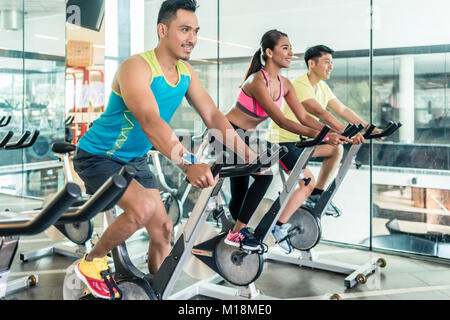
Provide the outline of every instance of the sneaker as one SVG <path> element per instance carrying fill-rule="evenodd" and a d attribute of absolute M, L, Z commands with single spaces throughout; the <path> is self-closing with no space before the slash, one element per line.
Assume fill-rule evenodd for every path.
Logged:
<path fill-rule="evenodd" d="M 121 293 L 115 281 L 112 277 L 109 271 L 109 267 L 107 263 L 107 257 L 101 258 L 94 258 L 93 261 L 85 261 L 87 255 L 85 254 L 80 262 L 75 269 L 76 274 L 86 285 L 94 297 L 105 299 L 121 299 Z M 113 293 L 114 297 L 111 297 Z"/>
<path fill-rule="evenodd" d="M 275 240 L 275 241 L 285 252 L 287 254 L 291 253 L 293 249 L 288 236 L 288 232 L 291 227 L 291 223 L 285 223 L 280 226 L 276 224 L 272 230 L 272 234 Z"/>
<path fill-rule="evenodd" d="M 251 232 L 248 228 L 244 228 L 238 232 L 234 233 L 232 233 L 230 229 L 229 232 L 224 242 L 229 245 L 232 246 L 241 248 L 245 250 L 252 251 L 261 251 L 261 245 L 257 242 L 252 239 L 253 238 L 253 234 Z"/>
<path fill-rule="evenodd" d="M 325 212 L 325 215 L 336 217 L 339 217 L 342 213 L 340 209 L 331 201 L 330 202 Z M 319 199 L 320 199 L 321 195 L 317 194 L 316 195 L 312 195 L 306 199 L 306 200 L 302 206 L 307 208 L 311 210 L 313 210 Z"/>

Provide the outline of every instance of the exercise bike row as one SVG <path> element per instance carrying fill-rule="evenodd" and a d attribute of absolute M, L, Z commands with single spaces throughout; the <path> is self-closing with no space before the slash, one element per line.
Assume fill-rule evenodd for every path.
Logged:
<path fill-rule="evenodd" d="M 173 287 L 187 259 L 193 255 L 224 279 L 237 286 L 250 287 L 263 271 L 264 252 L 248 252 L 242 249 L 225 245 L 223 241 L 226 233 L 222 232 L 217 236 L 194 246 L 207 217 L 216 209 L 217 198 L 225 178 L 233 176 L 248 175 L 258 170 L 262 163 L 270 162 L 276 158 L 282 158 L 286 152 L 284 148 L 274 144 L 267 154 L 260 155 L 258 161 L 248 165 L 240 165 L 224 166 L 220 164 L 212 164 L 213 175 L 219 174 L 219 179 L 214 187 L 203 189 L 180 236 L 159 270 L 155 275 L 145 274 L 138 270 L 131 261 L 124 243 L 112 251 L 115 270 L 115 278 L 122 293 L 121 299 L 150 299 L 187 298 L 181 295 L 171 295 Z M 19 236 L 40 233 L 51 225 L 61 226 L 89 221 L 99 212 L 105 212 L 109 223 L 117 216 L 115 204 L 111 202 L 117 195 L 124 190 L 133 178 L 134 171 L 132 167 L 125 166 L 120 173 L 112 177 L 80 207 L 73 206 L 81 195 L 81 188 L 73 182 L 68 182 L 40 212 L 35 212 L 9 219 L 0 221 L 0 233 L 2 240 L 0 251 L 0 268 L 1 275 L 0 297 L 5 297 L 7 275 L 17 249 Z M 294 248 L 301 250 L 308 250 L 317 244 L 320 237 L 320 218 L 325 209 L 339 186 L 360 146 L 354 144 L 345 159 L 335 180 L 326 191 L 312 212 L 300 208 L 298 212 L 291 218 L 293 227 L 289 235 Z M 299 142 L 297 146 L 305 149 L 290 174 L 279 197 L 265 215 L 256 228 L 254 235 L 258 240 L 264 243 L 296 186 L 299 179 L 303 179 L 303 173 L 315 147 L 320 144 L 329 129 L 325 128 L 316 139 Z M 64 284 L 64 299 L 92 298 L 85 294 L 85 288 L 73 287 L 72 278 L 69 273 Z M 374 125 L 366 131 L 364 138 L 368 139 L 391 135 L 401 124 L 390 123 L 379 135 L 371 135 Z M 347 136 L 352 136 L 363 128 L 355 126 L 349 126 L 346 131 Z M 225 215 L 216 215 L 215 219 L 221 219 L 223 229 L 230 225 Z M 312 229 L 316 229 L 315 235 Z"/>

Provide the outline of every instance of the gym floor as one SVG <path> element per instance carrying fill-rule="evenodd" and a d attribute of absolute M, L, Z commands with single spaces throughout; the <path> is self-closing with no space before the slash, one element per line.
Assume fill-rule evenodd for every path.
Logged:
<path fill-rule="evenodd" d="M 346 289 L 344 285 L 344 279 L 346 275 L 284 263 L 267 260 L 262 274 L 256 282 L 256 286 L 263 295 L 284 299 L 303 299 L 312 300 L 327 299 L 333 294 L 337 294 L 344 300 L 450 300 L 450 265 L 436 262 L 395 255 L 342 247 L 327 243 L 320 243 L 314 250 L 319 257 L 337 261 L 362 265 L 371 259 L 382 257 L 388 262 L 385 268 L 381 268 L 368 278 L 366 284 L 360 284 L 350 289 Z M 19 253 L 48 246 L 55 243 L 43 233 L 32 237 L 21 237 L 19 248 L 12 266 L 9 281 L 32 274 L 37 274 L 39 280 L 37 286 L 15 292 L 7 296 L 7 299 L 16 298 L 23 300 L 63 300 L 63 282 L 67 269 L 76 259 L 58 255 L 47 256 L 36 260 L 24 263 L 19 260 Z M 145 252 L 148 247 L 148 240 L 139 238 L 130 243 L 130 256 Z M 183 272 L 175 285 L 173 293 L 177 292 L 198 281 Z M 102 233 L 102 217 L 96 217 L 95 222 L 95 228 L 96 232 Z M 138 265 L 141 269 L 146 270 L 146 263 Z M 197 296 L 192 299 L 210 299 L 207 297 Z M 225 283 L 226 287 L 233 287 Z"/>

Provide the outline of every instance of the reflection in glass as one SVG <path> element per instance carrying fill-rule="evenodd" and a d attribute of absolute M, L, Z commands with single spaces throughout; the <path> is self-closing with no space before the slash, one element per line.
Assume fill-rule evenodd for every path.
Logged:
<path fill-rule="evenodd" d="M 391 118 L 404 124 L 392 142 L 373 143 L 373 217 L 372 221 L 373 231 L 372 245 L 376 248 L 390 249 L 450 259 L 449 228 L 448 212 L 450 208 L 449 200 L 450 180 L 450 148 L 448 101 L 449 92 L 448 85 L 448 55 L 450 51 L 448 34 L 431 31 L 440 22 L 439 29 L 447 27 L 441 24 L 449 20 L 438 16 L 442 13 L 448 11 L 448 1 L 434 0 L 426 4 L 419 1 L 409 1 L 399 0 L 393 6 L 391 1 L 377 0 L 373 3 L 378 9 L 379 26 L 374 32 L 374 52 L 373 115 L 384 121 Z M 409 5 L 409 14 L 393 20 L 394 15 L 398 17 L 404 5 Z"/>
<path fill-rule="evenodd" d="M 64 138 L 64 106 L 65 26 L 65 0 L 56 0 L 46 3 L 41 3 L 38 7 L 27 1 L 0 1 L 0 115 L 12 115 L 12 122 L 1 130 L 12 130 L 17 138 L 27 130 L 32 132 L 37 129 L 41 132 L 36 142 L 32 147 L 19 150 L 4 151 L 0 157 L 0 171 L 1 179 L 0 190 L 8 193 L 42 197 L 47 194 L 55 192 L 58 186 L 56 173 L 59 165 L 51 153 L 51 143 Z"/>

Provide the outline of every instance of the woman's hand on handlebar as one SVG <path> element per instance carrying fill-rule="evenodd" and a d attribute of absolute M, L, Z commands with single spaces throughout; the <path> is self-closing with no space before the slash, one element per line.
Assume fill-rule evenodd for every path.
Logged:
<path fill-rule="evenodd" d="M 203 163 L 196 163 L 188 166 L 186 172 L 186 176 L 191 185 L 196 188 L 205 188 L 209 187 L 214 186 L 218 179 L 218 175 L 214 178 L 211 171 L 211 165 Z"/>
<path fill-rule="evenodd" d="M 329 133 L 326 137 L 329 138 L 323 141 L 330 145 L 334 145 L 346 144 L 349 142 L 351 142 L 348 138 L 341 135 L 337 133 L 331 132 L 333 133 Z"/>

